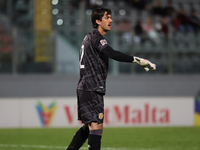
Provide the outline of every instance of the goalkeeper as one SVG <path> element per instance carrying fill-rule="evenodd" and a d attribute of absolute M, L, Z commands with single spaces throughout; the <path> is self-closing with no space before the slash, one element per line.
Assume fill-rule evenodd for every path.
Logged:
<path fill-rule="evenodd" d="M 136 63 L 142 67 L 148 72 L 150 68 L 154 70 L 156 69 L 156 65 L 147 60 L 134 56 L 130 56 L 125 54 L 118 51 L 113 50 L 108 44 L 104 37 L 103 37 L 107 32 L 111 30 L 112 21 L 111 16 L 111 10 L 104 8 L 96 8 L 92 13 L 91 18 L 94 29 L 90 33 L 86 35 L 82 42 L 79 61 L 80 65 L 80 77 L 77 88 L 77 95 L 78 115 L 78 119 L 84 124 L 75 134 L 72 140 L 67 149 L 68 150 L 78 150 L 82 146 L 84 142 L 88 139 L 88 150 L 100 150 L 101 144 L 101 139 L 103 131 L 104 107 L 104 97 L 106 90 L 106 81 L 108 70 L 108 59 L 111 58 L 118 61 L 125 62 Z"/>

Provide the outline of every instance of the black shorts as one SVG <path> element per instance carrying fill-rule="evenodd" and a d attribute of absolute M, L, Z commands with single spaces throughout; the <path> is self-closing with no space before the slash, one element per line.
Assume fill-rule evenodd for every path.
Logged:
<path fill-rule="evenodd" d="M 77 90 L 77 95 L 78 113 L 78 120 L 82 121 L 82 123 L 89 123 L 94 122 L 103 123 L 104 117 L 104 99 L 103 96 L 105 95 L 94 91 L 85 91 Z"/>

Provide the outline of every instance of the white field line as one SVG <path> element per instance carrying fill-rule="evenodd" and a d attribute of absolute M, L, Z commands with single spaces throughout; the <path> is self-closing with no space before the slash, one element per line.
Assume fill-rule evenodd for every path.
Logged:
<path fill-rule="evenodd" d="M 23 144 L 19 145 L 13 144 L 0 144 L 0 148 L 3 147 L 1 148 L 5 147 L 3 148 L 7 147 L 12 148 L 12 150 L 15 148 L 28 148 L 43 149 L 45 148 L 48 149 L 46 148 L 51 149 L 61 149 L 66 150 L 67 147 L 63 146 L 55 146 L 39 145 L 27 145 Z M 163 150 L 165 149 L 157 148 L 150 149 L 144 148 L 116 148 L 102 147 L 101 150 Z M 198 147 L 194 147 L 189 150 L 200 150 L 200 148 Z M 89 148 L 85 147 L 83 147 L 79 150 L 86 150 Z M 167 148 L 167 150 L 176 150 L 173 148 Z M 180 150 L 183 148 L 178 148 L 178 150 Z"/>
<path fill-rule="evenodd" d="M 53 146 L 39 145 L 27 145 L 23 144 L 19 145 L 13 144 L 0 144 L 0 147 L 4 147 L 17 148 L 32 148 L 41 149 L 45 148 L 52 149 L 61 149 L 66 150 L 67 147 L 61 146 Z M 132 149 L 124 148 L 103 148 L 103 147 L 100 149 L 105 150 L 130 150 Z M 84 150 L 88 149 L 87 147 L 83 147 L 80 149 Z"/>

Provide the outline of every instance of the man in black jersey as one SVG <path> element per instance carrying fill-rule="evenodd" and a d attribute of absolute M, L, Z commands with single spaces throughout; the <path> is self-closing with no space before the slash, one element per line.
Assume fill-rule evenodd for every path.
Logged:
<path fill-rule="evenodd" d="M 111 58 L 118 61 L 125 62 L 136 63 L 143 67 L 147 71 L 149 70 L 148 65 L 154 70 L 156 69 L 156 65 L 147 60 L 138 57 L 132 56 L 127 55 L 118 51 L 113 50 L 108 44 L 104 37 L 103 37 L 107 32 L 111 30 L 112 21 L 111 16 L 111 10 L 104 8 L 98 8 L 93 11 L 91 18 L 93 26 L 93 31 L 85 36 L 81 45 L 79 62 L 80 64 L 80 79 L 78 83 L 77 90 L 78 117 L 78 120 L 82 121 L 83 125 L 75 134 L 67 150 L 78 150 L 82 146 L 84 142 L 88 139 L 88 146 L 89 150 L 100 150 L 101 144 L 101 139 L 103 131 L 104 107 L 104 101 L 103 97 L 106 91 L 106 79 L 108 71 L 108 59 Z"/>

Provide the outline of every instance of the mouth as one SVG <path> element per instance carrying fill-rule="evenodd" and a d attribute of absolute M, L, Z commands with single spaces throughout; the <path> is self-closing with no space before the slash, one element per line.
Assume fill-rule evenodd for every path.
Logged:
<path fill-rule="evenodd" d="M 109 24 L 108 25 L 111 29 L 111 24 Z"/>

